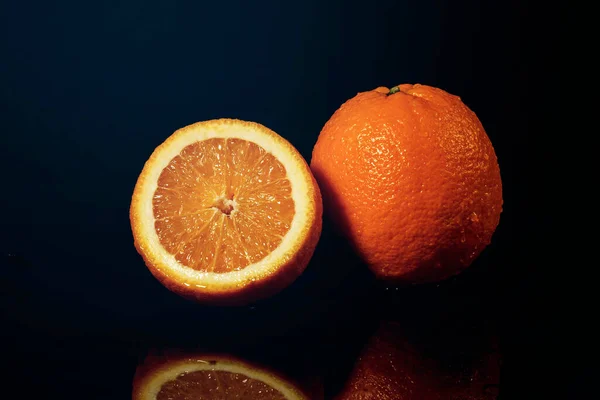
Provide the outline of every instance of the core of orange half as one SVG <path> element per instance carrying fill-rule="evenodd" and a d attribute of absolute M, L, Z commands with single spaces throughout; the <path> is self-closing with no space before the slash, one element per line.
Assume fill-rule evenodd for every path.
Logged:
<path fill-rule="evenodd" d="M 134 189 L 130 210 L 130 218 L 135 246 L 153 275 L 169 289 L 183 296 L 202 301 L 229 304 L 243 304 L 275 294 L 295 280 L 304 270 L 313 254 L 322 229 L 322 207 L 320 191 L 306 162 L 297 150 L 286 140 L 261 124 L 231 119 L 221 119 L 195 123 L 178 130 L 156 149 L 145 164 Z"/>
<path fill-rule="evenodd" d="M 147 361 L 138 368 L 133 385 L 133 400 L 197 400 L 201 399 L 222 400 L 248 400 L 252 399 L 271 400 L 308 400 L 307 395 L 292 382 L 274 371 L 231 357 L 207 355 L 203 356 L 169 359 L 157 362 L 153 360 Z"/>

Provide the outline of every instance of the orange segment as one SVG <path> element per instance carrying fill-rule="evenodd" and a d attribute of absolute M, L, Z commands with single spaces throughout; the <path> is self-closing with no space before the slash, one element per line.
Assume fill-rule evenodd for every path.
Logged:
<path fill-rule="evenodd" d="M 291 186 L 284 167 L 275 157 L 256 144 L 245 140 L 214 138 L 188 145 L 168 165 L 161 173 L 153 199 L 153 209 L 155 220 L 155 227 L 161 243 L 181 264 L 199 271 L 222 273 L 241 269 L 262 259 L 277 247 L 289 229 L 295 212 L 294 202 L 291 196 Z"/>
<path fill-rule="evenodd" d="M 130 217 L 135 246 L 153 275 L 168 288 L 181 295 L 199 300 L 223 303 L 245 303 L 274 294 L 288 285 L 300 275 L 312 256 L 321 232 L 322 205 L 320 191 L 307 163 L 292 145 L 280 136 L 260 124 L 236 120 L 223 119 L 201 122 L 179 129 L 155 150 L 144 166 L 135 187 L 130 210 Z"/>

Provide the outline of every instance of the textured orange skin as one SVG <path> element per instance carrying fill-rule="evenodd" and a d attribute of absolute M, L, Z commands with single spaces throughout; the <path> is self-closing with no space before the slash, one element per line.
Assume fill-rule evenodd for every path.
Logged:
<path fill-rule="evenodd" d="M 326 214 L 333 220 L 375 274 L 381 279 L 402 283 L 420 283 L 440 281 L 458 273 L 470 265 L 490 242 L 499 221 L 502 208 L 502 186 L 499 168 L 493 147 L 479 119 L 459 98 L 438 88 L 422 85 L 403 84 L 399 86 L 400 91 L 388 96 L 389 89 L 383 87 L 360 93 L 342 105 L 324 126 L 313 150 L 311 167 L 321 189 Z"/>
<path fill-rule="evenodd" d="M 337 396 L 335 400 L 496 400 L 500 377 L 500 357 L 492 342 L 490 347 L 480 354 L 470 354 L 470 362 L 465 365 L 447 365 L 439 360 L 425 356 L 407 340 L 399 324 L 384 321 L 363 349 L 341 393 Z"/>
<path fill-rule="evenodd" d="M 275 376 L 282 380 L 292 383 L 297 389 L 306 395 L 313 394 L 312 398 L 319 400 L 323 397 L 319 393 L 315 394 L 303 387 L 296 381 L 264 365 L 253 362 L 250 362 L 228 354 L 210 353 L 187 353 L 171 350 L 171 351 L 160 353 L 159 352 L 148 354 L 146 358 L 137 367 L 134 376 L 132 386 L 132 400 L 138 400 L 143 398 L 144 388 L 156 373 L 163 369 L 168 369 L 170 365 L 176 364 L 182 361 L 202 359 L 207 360 L 226 361 L 233 362 L 244 365 L 250 369 L 257 369 L 266 371 L 271 375 Z"/>

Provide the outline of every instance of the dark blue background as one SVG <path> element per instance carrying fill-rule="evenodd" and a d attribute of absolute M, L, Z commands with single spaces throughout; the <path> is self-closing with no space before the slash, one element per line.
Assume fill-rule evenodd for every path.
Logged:
<path fill-rule="evenodd" d="M 465 328 L 500 336 L 505 359 L 502 398 L 510 398 L 510 388 L 536 386 L 535 377 L 520 374 L 537 356 L 519 350 L 535 335 L 527 303 L 534 289 L 529 240 L 541 223 L 529 209 L 529 192 L 535 190 L 527 143 L 534 131 L 531 81 L 536 56 L 543 52 L 549 41 L 540 42 L 531 21 L 533 13 L 521 2 L 481 3 L 470 1 L 266 2 L 242 1 L 210 2 L 132 1 L 0 2 L 0 87 L 1 171 L 2 333 L 12 377 L 28 387 L 68 396 L 86 386 L 99 399 L 128 398 L 133 370 L 148 348 L 194 346 L 252 354 L 293 373 L 302 365 L 323 364 L 328 393 L 334 392 L 378 317 L 402 319 L 421 336 L 431 335 L 449 320 L 456 338 L 465 336 Z M 193 305 L 167 291 L 149 274 L 133 247 L 128 218 L 129 198 L 146 157 L 175 129 L 200 120 L 228 117 L 257 121 L 275 130 L 295 145 L 308 161 L 322 124 L 346 100 L 360 91 L 402 83 L 422 83 L 440 87 L 458 96 L 479 115 L 497 151 L 504 184 L 505 209 L 494 241 L 468 272 L 443 284 L 400 290 L 382 288 L 326 225 L 322 240 L 306 273 L 293 286 L 273 299 L 242 309 L 215 309 Z"/>

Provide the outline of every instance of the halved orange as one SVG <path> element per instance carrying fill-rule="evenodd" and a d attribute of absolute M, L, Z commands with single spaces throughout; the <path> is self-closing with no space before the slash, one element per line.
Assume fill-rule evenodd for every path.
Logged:
<path fill-rule="evenodd" d="M 133 384 L 133 400 L 197 400 L 201 399 L 220 400 L 252 400 L 256 399 L 267 400 L 308 400 L 307 395 L 296 385 L 282 375 L 267 368 L 232 357 L 213 355 L 200 355 L 195 357 L 155 358 L 151 357 L 138 367 Z"/>
<path fill-rule="evenodd" d="M 314 252 L 322 228 L 322 208 L 320 191 L 306 162 L 293 145 L 271 130 L 258 123 L 227 119 L 220 119 L 196 123 L 179 129 L 155 150 L 143 168 L 134 190 L 130 210 L 130 218 L 135 246 L 153 275 L 169 289 L 183 296 L 202 301 L 227 304 L 243 304 L 274 294 L 290 284 L 303 272 Z"/>

